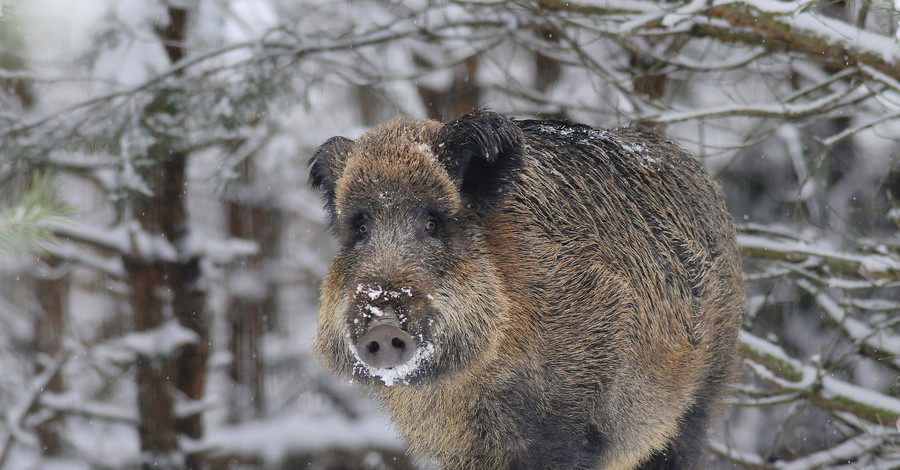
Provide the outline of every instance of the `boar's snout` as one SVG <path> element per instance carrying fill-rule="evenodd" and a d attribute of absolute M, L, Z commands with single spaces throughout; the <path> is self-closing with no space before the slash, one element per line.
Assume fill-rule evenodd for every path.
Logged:
<path fill-rule="evenodd" d="M 417 346 L 412 336 L 400 328 L 400 324 L 397 319 L 388 317 L 374 320 L 357 344 L 357 349 L 360 359 L 369 366 L 381 369 L 390 369 L 406 363 L 412 358 Z"/>

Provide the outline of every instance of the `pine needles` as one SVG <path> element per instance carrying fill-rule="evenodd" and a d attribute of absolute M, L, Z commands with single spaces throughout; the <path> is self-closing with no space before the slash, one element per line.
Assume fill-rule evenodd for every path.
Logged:
<path fill-rule="evenodd" d="M 36 172 L 30 180 L 11 192 L 8 203 L 0 205 L 0 254 L 41 254 L 43 244 L 54 242 L 53 226 L 62 222 L 70 209 L 62 202 L 52 184 L 53 178 Z"/>

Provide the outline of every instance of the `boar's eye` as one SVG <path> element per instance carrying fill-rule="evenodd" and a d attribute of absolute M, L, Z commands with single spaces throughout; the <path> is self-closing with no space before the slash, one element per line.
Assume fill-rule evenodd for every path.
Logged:
<path fill-rule="evenodd" d="M 437 216 L 429 215 L 425 220 L 423 227 L 424 234 L 433 237 L 437 236 L 441 225 L 440 220 Z"/>
<path fill-rule="evenodd" d="M 371 229 L 370 219 L 365 214 L 358 214 L 350 219 L 348 225 L 349 230 L 349 235 L 354 242 L 362 240 L 369 236 Z"/>

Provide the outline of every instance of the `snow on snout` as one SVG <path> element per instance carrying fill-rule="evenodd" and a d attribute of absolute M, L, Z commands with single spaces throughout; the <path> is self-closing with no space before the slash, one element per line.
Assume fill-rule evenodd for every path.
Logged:
<path fill-rule="evenodd" d="M 348 342 L 348 346 L 355 359 L 355 367 L 358 372 L 365 372 L 367 375 L 381 379 L 385 386 L 391 387 L 397 382 L 408 384 L 408 378 L 422 366 L 428 359 L 434 355 L 435 349 L 434 344 L 429 342 L 420 344 L 411 358 L 405 363 L 393 368 L 378 368 L 370 366 L 364 363 L 360 357 L 356 347 L 352 342 Z"/>
<path fill-rule="evenodd" d="M 417 341 L 418 345 L 412 357 L 404 364 L 391 368 L 376 368 L 364 363 L 360 357 L 356 345 L 348 338 L 347 345 L 355 360 L 355 367 L 358 373 L 381 379 L 385 386 L 392 386 L 397 382 L 408 383 L 407 379 L 434 355 L 435 347 L 433 343 L 427 342 L 420 336 Z M 394 289 L 386 289 L 379 285 L 366 285 L 359 283 L 355 290 L 356 297 L 367 301 L 360 307 L 362 315 L 366 318 L 377 318 L 385 316 L 384 310 L 371 302 L 379 301 L 392 301 L 415 297 L 411 287 L 405 286 Z M 428 298 L 434 299 L 429 293 Z"/>
<path fill-rule="evenodd" d="M 355 292 L 357 296 L 372 302 L 379 300 L 397 300 L 403 298 L 413 298 L 413 293 L 411 287 L 401 287 L 395 290 L 387 290 L 378 285 L 371 285 L 367 286 L 361 283 L 357 285 Z M 361 313 L 366 317 L 373 317 L 377 318 L 385 315 L 384 311 L 379 307 L 368 302 L 361 306 Z"/>
<path fill-rule="evenodd" d="M 385 315 L 384 311 L 380 308 L 376 306 L 369 304 L 365 304 L 362 308 L 366 311 L 371 315 L 377 318 L 382 317 Z"/>

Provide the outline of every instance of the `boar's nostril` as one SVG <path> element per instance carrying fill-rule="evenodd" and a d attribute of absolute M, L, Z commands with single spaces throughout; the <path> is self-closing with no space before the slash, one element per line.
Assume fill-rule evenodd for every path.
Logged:
<path fill-rule="evenodd" d="M 366 332 L 357 344 L 357 350 L 362 361 L 369 366 L 382 369 L 397 367 L 407 362 L 412 358 L 415 348 L 415 342 L 412 337 L 393 322 L 381 321 L 376 321 Z"/>

